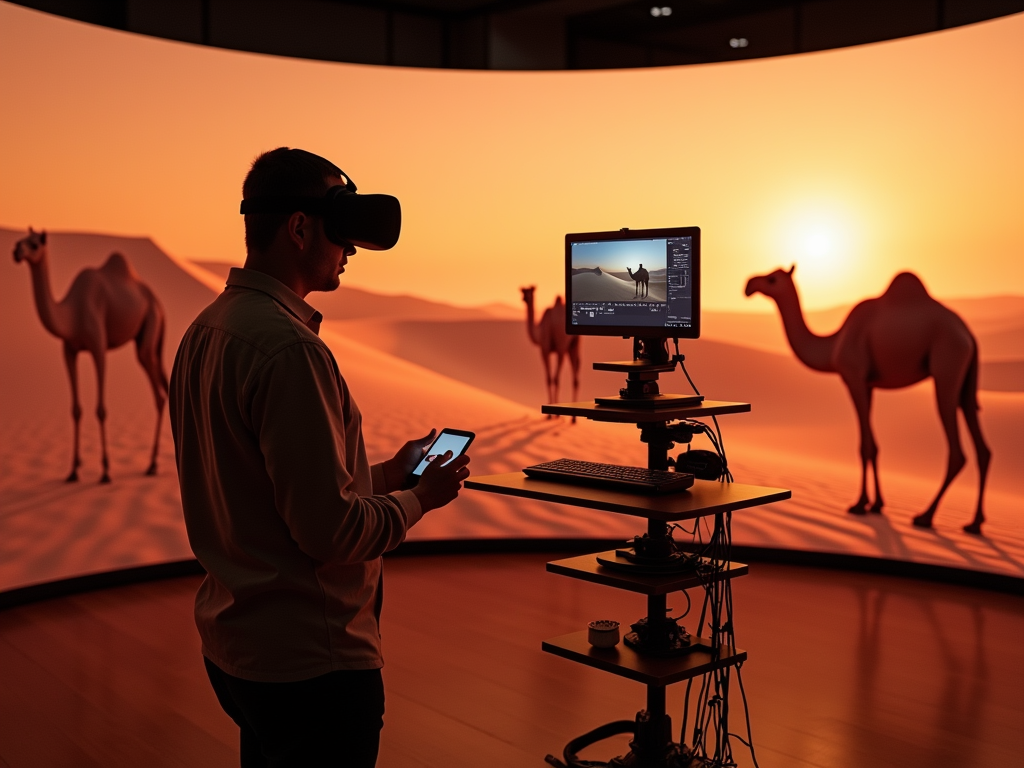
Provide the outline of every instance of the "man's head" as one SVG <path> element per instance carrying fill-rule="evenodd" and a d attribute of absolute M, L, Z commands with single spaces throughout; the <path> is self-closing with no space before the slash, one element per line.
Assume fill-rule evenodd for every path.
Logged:
<path fill-rule="evenodd" d="M 309 291 L 327 291 L 336 289 L 348 258 L 356 252 L 354 246 L 333 244 L 325 234 L 322 216 L 297 211 L 289 213 L 245 213 L 245 239 L 248 256 L 246 265 L 273 274 L 302 295 Z M 333 186 L 344 184 L 343 173 L 338 167 L 321 157 L 303 150 L 281 147 L 262 154 L 254 162 L 243 184 L 243 199 L 277 196 L 321 197 Z"/>
<path fill-rule="evenodd" d="M 316 197 L 324 195 L 330 187 L 340 183 L 343 171 L 324 158 L 300 149 L 281 147 L 261 154 L 254 161 L 243 183 L 243 199 L 273 196 L 305 196 Z M 286 222 L 291 214 L 287 213 L 251 213 L 245 215 L 245 241 L 248 250 L 265 251 L 270 246 L 282 225 Z"/>

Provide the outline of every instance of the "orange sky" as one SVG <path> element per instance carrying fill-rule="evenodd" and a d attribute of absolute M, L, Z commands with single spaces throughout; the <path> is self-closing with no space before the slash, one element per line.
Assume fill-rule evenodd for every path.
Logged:
<path fill-rule="evenodd" d="M 458 304 L 519 301 L 518 286 L 536 282 L 542 302 L 561 289 L 565 232 L 697 224 L 703 231 L 705 308 L 767 309 L 762 299 L 744 300 L 741 289 L 749 275 L 795 261 L 807 307 L 831 306 L 880 292 L 898 270 L 913 269 L 939 297 L 1024 292 L 1024 15 L 883 44 L 753 62 L 644 70 L 540 73 L 460 72 L 332 64 L 215 50 L 92 27 L 0 2 L 0 103 L 5 104 L 0 146 L 0 225 L 148 235 L 176 256 L 236 262 L 244 258 L 239 185 L 254 154 L 281 144 L 322 153 L 352 174 L 362 190 L 399 195 L 406 219 L 401 243 L 392 253 L 357 255 L 345 277 L 348 284 L 388 293 L 406 292 Z"/>

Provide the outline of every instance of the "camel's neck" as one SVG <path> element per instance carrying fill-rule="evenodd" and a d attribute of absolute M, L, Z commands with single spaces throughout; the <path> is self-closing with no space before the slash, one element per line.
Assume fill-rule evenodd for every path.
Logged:
<path fill-rule="evenodd" d="M 825 337 L 814 334 L 807 326 L 803 316 L 799 297 L 794 287 L 791 294 L 787 293 L 775 299 L 779 309 L 789 343 L 793 351 L 800 361 L 814 370 L 829 372 L 834 370 L 832 362 L 832 355 L 834 343 L 834 335 Z"/>
<path fill-rule="evenodd" d="M 39 317 L 47 331 L 60 338 L 67 338 L 68 332 L 64 308 L 55 301 L 51 290 L 48 260 L 45 256 L 36 263 L 31 263 L 30 267 L 34 298 Z"/>
<path fill-rule="evenodd" d="M 527 327 L 529 338 L 533 344 L 539 344 L 535 320 L 534 302 L 532 297 L 526 301 L 527 309 Z"/>

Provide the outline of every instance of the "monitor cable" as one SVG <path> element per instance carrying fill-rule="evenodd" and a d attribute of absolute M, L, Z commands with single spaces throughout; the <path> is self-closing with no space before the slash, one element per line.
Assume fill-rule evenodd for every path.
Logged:
<path fill-rule="evenodd" d="M 727 482 L 733 482 L 734 478 L 729 468 L 720 426 L 715 415 L 711 416 L 717 435 L 717 442 L 713 437 L 711 441 L 722 461 L 723 467 L 721 479 Z M 685 356 L 680 351 L 678 338 L 673 338 L 675 353 L 671 360 L 678 363 L 695 395 L 702 395 L 694 383 L 685 365 Z M 706 433 L 711 439 L 710 428 Z"/>

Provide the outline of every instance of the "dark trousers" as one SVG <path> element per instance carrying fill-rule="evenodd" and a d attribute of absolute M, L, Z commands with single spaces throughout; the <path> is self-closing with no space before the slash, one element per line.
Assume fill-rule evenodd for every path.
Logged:
<path fill-rule="evenodd" d="M 304 681 L 283 683 L 254 682 L 231 676 L 204 657 L 208 675 L 221 706 L 240 728 L 241 768 L 316 768 L 320 767 L 373 768 L 377 757 L 384 710 L 384 690 L 380 669 L 338 671 Z"/>

